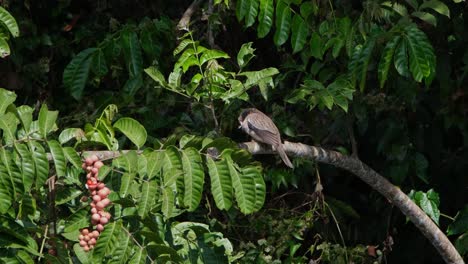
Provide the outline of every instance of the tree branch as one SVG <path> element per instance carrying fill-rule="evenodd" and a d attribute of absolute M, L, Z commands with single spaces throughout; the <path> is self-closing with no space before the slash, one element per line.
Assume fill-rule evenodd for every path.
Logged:
<path fill-rule="evenodd" d="M 397 207 L 407 216 L 435 247 L 446 263 L 455 263 L 460 264 L 464 263 L 463 259 L 447 237 L 427 215 L 424 211 L 413 202 L 408 196 L 382 176 L 358 159 L 348 156 L 342 155 L 341 153 L 299 143 L 295 143 L 284 141 L 284 148 L 287 154 L 291 156 L 301 157 L 332 165 L 347 170 L 355 175 L 381 194 Z M 246 142 L 239 145 L 253 154 L 269 154 L 276 153 L 266 146 L 253 142 Z"/>
<path fill-rule="evenodd" d="M 201 2 L 201 0 L 194 0 L 191 5 L 188 7 L 179 21 L 177 27 L 180 30 L 188 30 L 189 26 L 190 20 L 193 14 L 197 9 L 199 5 Z"/>

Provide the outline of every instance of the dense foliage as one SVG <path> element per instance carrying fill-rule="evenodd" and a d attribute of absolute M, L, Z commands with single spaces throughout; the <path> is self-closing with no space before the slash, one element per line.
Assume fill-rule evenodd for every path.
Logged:
<path fill-rule="evenodd" d="M 285 139 L 320 146 L 358 157 L 408 194 L 452 240 L 461 255 L 468 256 L 468 205 L 467 192 L 468 126 L 465 82 L 468 69 L 467 31 L 468 11 L 463 0 L 353 1 L 250 0 L 166 1 L 47 1 L 3 1 L 0 10 L 0 164 L 0 261 L 7 263 L 312 263 L 440 263 L 441 259 L 426 239 L 392 204 L 354 177 L 333 167 L 298 158 L 293 159 L 295 170 L 287 169 L 275 156 L 254 156 L 239 147 L 237 142 L 251 140 L 237 129 L 241 108 L 255 107 L 271 115 Z"/>

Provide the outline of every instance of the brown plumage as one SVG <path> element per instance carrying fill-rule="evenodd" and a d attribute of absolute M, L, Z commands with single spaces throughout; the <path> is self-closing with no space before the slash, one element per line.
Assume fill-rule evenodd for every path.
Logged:
<path fill-rule="evenodd" d="M 243 110 L 238 119 L 241 128 L 255 140 L 259 142 L 265 143 L 271 145 L 273 149 L 277 151 L 283 161 L 288 167 L 292 168 L 294 167 L 285 152 L 282 143 L 280 134 L 278 129 L 272 120 L 266 115 L 262 112 L 257 109 L 253 108 L 249 108 Z"/>

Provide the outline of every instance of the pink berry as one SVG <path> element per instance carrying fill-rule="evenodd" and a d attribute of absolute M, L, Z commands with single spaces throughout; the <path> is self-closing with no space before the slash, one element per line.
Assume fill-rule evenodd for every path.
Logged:
<path fill-rule="evenodd" d="M 97 155 L 93 155 L 90 157 L 93 162 L 93 163 L 99 160 L 99 157 Z"/>
<path fill-rule="evenodd" d="M 95 175 L 99 174 L 98 173 L 98 169 L 94 167 L 91 169 L 91 172 Z"/>
<path fill-rule="evenodd" d="M 88 166 L 92 165 L 93 163 L 93 159 L 92 161 L 91 157 L 87 157 L 85 160 L 85 164 Z"/>
<path fill-rule="evenodd" d="M 95 238 L 91 238 L 89 242 L 87 243 L 90 245 L 95 245 L 96 243 L 96 239 Z"/>
<path fill-rule="evenodd" d="M 87 245 L 86 244 L 83 248 L 84 251 L 87 252 L 90 250 L 89 246 Z"/>
<path fill-rule="evenodd" d="M 100 233 L 98 232 L 100 231 L 95 230 L 91 233 L 93 233 L 93 237 L 98 238 Z"/>
<path fill-rule="evenodd" d="M 89 235 L 84 235 L 84 239 L 82 240 L 86 241 L 89 241 L 90 239 Z"/>
<path fill-rule="evenodd" d="M 89 211 L 93 214 L 96 214 L 98 212 L 96 208 L 93 208 Z"/>
<path fill-rule="evenodd" d="M 88 235 L 89 234 L 89 230 L 86 228 L 81 230 L 82 235 Z"/>
<path fill-rule="evenodd" d="M 84 238 L 84 237 L 81 233 L 79 236 L 79 240 L 83 240 Z"/>
<path fill-rule="evenodd" d="M 97 229 L 100 233 L 101 232 L 104 230 L 104 226 L 102 224 L 98 224 L 96 227 L 96 231 Z"/>
<path fill-rule="evenodd" d="M 82 169 L 86 169 L 87 168 L 87 164 L 85 163 L 86 162 L 82 163 Z"/>
<path fill-rule="evenodd" d="M 86 169 L 87 172 L 91 172 L 91 171 L 93 167 L 91 166 L 87 166 Z"/>
<path fill-rule="evenodd" d="M 99 169 L 104 165 L 102 161 L 98 161 L 94 163 L 94 168 L 95 168 Z"/>
<path fill-rule="evenodd" d="M 107 224 L 109 220 L 107 219 L 109 218 L 107 218 L 103 216 L 103 217 L 100 218 L 100 223 L 103 225 Z"/>
<path fill-rule="evenodd" d="M 96 213 L 97 214 L 93 214 L 92 216 L 92 220 L 96 220 L 96 221 L 100 219 L 102 217 L 100 215 Z"/>
<path fill-rule="evenodd" d="M 103 201 L 98 202 L 96 204 L 96 208 L 98 211 L 102 210 L 105 206 L 103 203 Z"/>
<path fill-rule="evenodd" d="M 100 190 L 104 188 L 105 187 L 106 187 L 104 183 L 102 183 L 102 182 L 98 184 L 98 189 Z"/>
<path fill-rule="evenodd" d="M 104 206 L 105 207 L 109 205 L 110 203 L 110 199 L 106 198 L 104 199 L 102 199 L 101 202 Z"/>
<path fill-rule="evenodd" d="M 79 243 L 81 247 L 83 247 L 87 245 L 87 242 L 83 240 L 79 240 L 81 241 Z"/>
<path fill-rule="evenodd" d="M 93 197 L 93 201 L 96 203 L 100 201 L 101 201 L 101 196 L 99 195 L 94 195 Z"/>

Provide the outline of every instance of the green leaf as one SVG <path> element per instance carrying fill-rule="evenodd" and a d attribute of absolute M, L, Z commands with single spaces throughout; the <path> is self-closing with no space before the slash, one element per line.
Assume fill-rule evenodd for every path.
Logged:
<path fill-rule="evenodd" d="M 85 132 L 80 128 L 67 128 L 61 131 L 58 139 L 59 139 L 60 144 L 64 144 L 68 142 L 72 139 L 75 139 L 79 141 L 84 138 L 85 138 Z"/>
<path fill-rule="evenodd" d="M 30 151 L 31 151 L 32 155 L 32 159 L 34 163 L 35 169 L 36 178 L 35 185 L 37 189 L 41 188 L 45 183 L 48 177 L 49 169 L 49 162 L 47 156 L 47 154 L 44 149 L 42 145 L 41 145 L 36 141 L 32 141 L 28 143 Z"/>
<path fill-rule="evenodd" d="M 135 252 L 129 261 L 128 264 L 145 264 L 148 257 L 148 255 L 147 251 L 145 247 L 136 247 Z"/>
<path fill-rule="evenodd" d="M 39 131 L 44 138 L 51 132 L 57 129 L 55 123 L 57 119 L 58 115 L 58 111 L 49 111 L 46 104 L 42 104 L 39 114 L 38 120 L 39 124 Z"/>
<path fill-rule="evenodd" d="M 66 158 L 70 163 L 74 165 L 75 168 L 80 169 L 81 167 L 82 162 L 81 159 L 75 149 L 71 147 L 64 147 L 63 150 L 64 154 Z"/>
<path fill-rule="evenodd" d="M 173 52 L 173 56 L 175 56 L 181 52 L 188 46 L 192 46 L 195 42 L 188 38 L 185 39 L 184 38 L 174 50 Z"/>
<path fill-rule="evenodd" d="M 380 83 L 380 88 L 383 88 L 388 76 L 388 72 L 393 58 L 394 53 L 399 42 L 401 38 L 400 36 L 395 36 L 392 40 L 388 42 L 383 51 L 382 54 L 379 64 L 378 69 L 378 76 Z"/>
<path fill-rule="evenodd" d="M 192 212 L 196 210 L 201 200 L 204 182 L 204 172 L 202 164 L 201 156 L 195 148 L 190 147 L 185 149 L 180 152 L 184 174 L 184 205 L 188 207 L 188 211 Z"/>
<path fill-rule="evenodd" d="M 427 23 L 433 25 L 431 26 L 436 26 L 437 24 L 437 20 L 435 16 L 431 14 L 426 12 L 422 12 L 416 11 L 417 12 L 413 12 L 411 15 L 416 17 Z"/>
<path fill-rule="evenodd" d="M 468 232 L 468 205 L 465 205 L 465 207 L 457 213 L 453 222 L 449 226 L 447 230 L 447 235 L 455 235 L 463 233 Z"/>
<path fill-rule="evenodd" d="M 18 117 L 26 133 L 30 133 L 30 129 L 32 122 L 32 114 L 34 110 L 34 109 L 29 106 L 25 105 L 23 105 L 21 106 L 16 108 L 17 117 Z M 0 94 L 0 98 L 2 97 Z M 1 114 L 1 110 L 0 112 Z"/>
<path fill-rule="evenodd" d="M 56 172 L 59 177 L 65 176 L 66 172 L 66 161 L 63 150 L 59 143 L 55 140 L 51 140 L 47 142 L 55 165 Z"/>
<path fill-rule="evenodd" d="M 318 59 L 322 60 L 323 54 L 324 53 L 323 51 L 324 43 L 322 39 L 318 33 L 314 32 L 313 31 L 310 42 L 310 46 L 311 56 L 312 56 Z"/>
<path fill-rule="evenodd" d="M 216 50 L 207 50 L 205 51 L 204 51 L 200 58 L 200 65 L 202 65 L 211 60 L 221 58 L 230 58 L 229 55 L 222 51 Z"/>
<path fill-rule="evenodd" d="M 458 251 L 461 255 L 466 255 L 468 252 L 468 232 L 467 232 L 458 237 L 456 241 L 455 242 L 455 246 Z"/>
<path fill-rule="evenodd" d="M 237 166 L 229 156 L 226 156 L 226 160 L 229 170 L 230 176 L 232 180 L 232 185 L 234 189 L 237 203 L 241 212 L 245 214 L 249 214 L 254 211 L 255 203 L 255 183 L 253 178 L 248 175 L 243 175 L 238 171 Z"/>
<path fill-rule="evenodd" d="M 72 60 L 66 67 L 63 74 L 63 82 L 64 86 L 68 89 L 71 94 L 76 100 L 80 100 L 82 97 L 83 91 L 87 81 L 90 68 L 91 67 L 92 57 L 91 55 L 96 51 L 96 48 L 89 48 L 82 51 L 72 59 Z"/>
<path fill-rule="evenodd" d="M 16 137 L 17 126 L 19 122 L 18 120 L 13 113 L 9 112 L 8 113 L 1 115 L 0 116 L 0 130 L 3 130 L 3 138 L 5 143 L 10 145 L 15 143 Z"/>
<path fill-rule="evenodd" d="M 0 39 L 0 58 L 4 58 L 8 57 L 11 53 L 11 51 L 8 43 L 5 39 L 1 38 Z"/>
<path fill-rule="evenodd" d="M 124 30 L 121 35 L 122 48 L 123 48 L 125 60 L 126 62 L 130 78 L 134 78 L 140 76 L 143 69 L 143 61 L 141 47 L 138 40 L 138 37 L 135 31 L 128 30 Z"/>
<path fill-rule="evenodd" d="M 307 40 L 308 34 L 309 34 L 309 30 L 308 26 L 300 15 L 296 14 L 295 14 L 293 18 L 291 30 L 292 31 L 291 38 L 291 45 L 293 49 L 293 53 L 296 53 L 302 50 Z"/>
<path fill-rule="evenodd" d="M 423 1 L 423 2 L 419 7 L 420 10 L 427 9 L 431 9 L 437 12 L 442 15 L 447 16 L 445 17 L 450 17 L 450 11 L 447 5 L 444 3 L 438 0 L 431 0 L 427 1 Z"/>
<path fill-rule="evenodd" d="M 21 158 L 21 172 L 22 180 L 25 192 L 29 191 L 33 184 L 35 177 L 35 168 L 34 163 L 32 159 L 32 154 L 29 150 L 26 144 L 15 144 L 15 148 L 16 150 L 19 154 Z"/>
<path fill-rule="evenodd" d="M 0 22 L 4 24 L 8 29 L 12 35 L 12 36 L 17 37 L 19 36 L 19 28 L 15 19 L 9 12 L 2 7 L 0 7 Z"/>
<path fill-rule="evenodd" d="M 146 73 L 161 86 L 167 88 L 168 86 L 168 85 L 163 74 L 156 68 L 157 67 L 152 66 L 151 67 L 144 69 L 145 73 Z"/>
<path fill-rule="evenodd" d="M 244 72 L 237 74 L 240 76 L 244 76 L 248 77 L 244 84 L 245 89 L 248 89 L 255 85 L 258 85 L 260 81 L 273 76 L 279 73 L 279 71 L 275 68 L 272 67 L 264 69 L 258 71 L 254 71 Z"/>
<path fill-rule="evenodd" d="M 278 1 L 276 9 L 276 20 L 275 22 L 276 26 L 276 30 L 274 36 L 274 41 L 275 45 L 280 46 L 284 44 L 287 40 L 289 36 L 290 29 L 291 23 L 291 11 L 289 6 L 287 5 L 282 1 Z"/>
<path fill-rule="evenodd" d="M 120 221 L 108 223 L 105 227 L 104 231 L 102 231 L 92 253 L 92 258 L 94 263 L 105 263 L 105 259 L 108 255 L 110 257 L 113 251 L 118 245 L 120 243 L 119 238 L 122 231 L 123 233 L 122 222 Z"/>
<path fill-rule="evenodd" d="M 175 206 L 175 197 L 173 189 L 169 186 L 162 189 L 162 205 L 161 210 L 163 214 L 166 218 L 167 219 L 171 217 L 172 217 L 172 213 Z"/>
<path fill-rule="evenodd" d="M 120 131 L 135 144 L 138 148 L 138 149 L 142 147 L 145 143 L 147 138 L 147 133 L 145 128 L 137 121 L 131 118 L 125 117 L 121 118 L 114 123 L 113 127 L 119 130 Z"/>
<path fill-rule="evenodd" d="M 247 42 L 249 43 L 244 43 L 241 47 L 237 55 L 237 62 L 239 66 L 241 69 L 245 67 L 249 63 L 251 59 L 255 57 L 254 53 L 255 49 L 251 47 L 253 42 Z"/>
<path fill-rule="evenodd" d="M 17 97 L 15 93 L 7 90 L 3 88 L 0 88 L 0 115 L 5 113 L 6 110 L 8 106 L 14 102 L 15 102 L 16 98 Z"/>
<path fill-rule="evenodd" d="M 440 203 L 439 197 L 438 193 L 437 193 L 431 189 L 426 193 L 419 191 L 416 192 L 412 191 L 409 195 L 412 200 L 418 205 L 419 205 L 424 212 L 438 225 L 439 222 L 440 212 L 438 207 Z"/>
<path fill-rule="evenodd" d="M 0 163 L 0 214 L 5 214 L 10 208 L 13 202 L 13 198 L 12 193 L 11 183 L 7 175 L 6 169 L 4 164 Z"/>
<path fill-rule="evenodd" d="M 260 10 L 258 18 L 258 22 L 259 22 L 257 29 L 257 35 L 260 39 L 261 38 L 265 37 L 270 31 L 273 23 L 273 19 L 274 11 L 273 0 L 260 0 Z"/>
<path fill-rule="evenodd" d="M 248 9 L 247 13 L 245 17 L 245 21 L 246 27 L 250 27 L 251 26 L 255 23 L 255 19 L 256 19 L 258 14 L 259 0 L 247 0 L 248 4 Z"/>
<path fill-rule="evenodd" d="M 145 155 L 147 159 L 147 175 L 150 179 L 155 176 L 159 173 L 161 169 L 163 164 L 164 154 L 158 151 L 153 151 L 151 152 L 143 155 Z"/>
<path fill-rule="evenodd" d="M 434 67 L 435 57 L 433 50 L 426 35 L 413 24 L 411 24 L 405 28 L 406 32 L 406 37 L 408 50 L 410 70 L 412 74 L 414 79 L 419 82 L 424 78 L 430 77 L 431 73 L 435 71 Z"/>
<path fill-rule="evenodd" d="M 398 45 L 395 54 L 394 64 L 395 68 L 399 74 L 405 77 L 409 77 L 410 75 L 409 71 L 409 67 L 407 51 L 407 41 L 406 39 L 402 39 Z"/>
<path fill-rule="evenodd" d="M 64 204 L 82 195 L 84 193 L 79 189 L 78 189 L 66 187 L 67 188 L 59 188 L 56 192 L 56 196 L 55 201 L 56 205 L 59 205 Z"/>
<path fill-rule="evenodd" d="M 135 184 L 134 182 L 135 176 L 136 178 L 136 173 L 132 172 L 126 172 L 122 174 L 121 179 L 121 183 L 119 191 L 119 193 L 121 197 L 125 197 L 129 194 L 131 187 L 131 185 Z"/>
<path fill-rule="evenodd" d="M 241 22 L 248 13 L 249 11 L 249 1 L 251 0 L 239 0 L 238 2 L 237 0 L 236 11 L 236 16 L 239 22 Z"/>
<path fill-rule="evenodd" d="M 138 214 L 141 218 L 145 218 L 153 207 L 158 199 L 159 193 L 159 188 L 158 190 L 159 185 L 158 178 L 152 178 L 154 179 L 148 181 L 144 181 L 141 185 L 141 195 L 137 205 Z"/>
<path fill-rule="evenodd" d="M 107 74 L 108 73 L 108 69 L 104 54 L 102 50 L 103 49 L 97 49 L 92 56 L 92 62 L 91 69 L 95 75 L 96 74 L 99 77 L 101 77 Z"/>
<path fill-rule="evenodd" d="M 219 209 L 224 210 L 229 210 L 232 205 L 232 187 L 229 168 L 227 164 L 226 160 L 214 161 L 211 157 L 207 157 L 207 166 L 211 181 L 211 191 L 214 198 L 216 204 Z"/>

